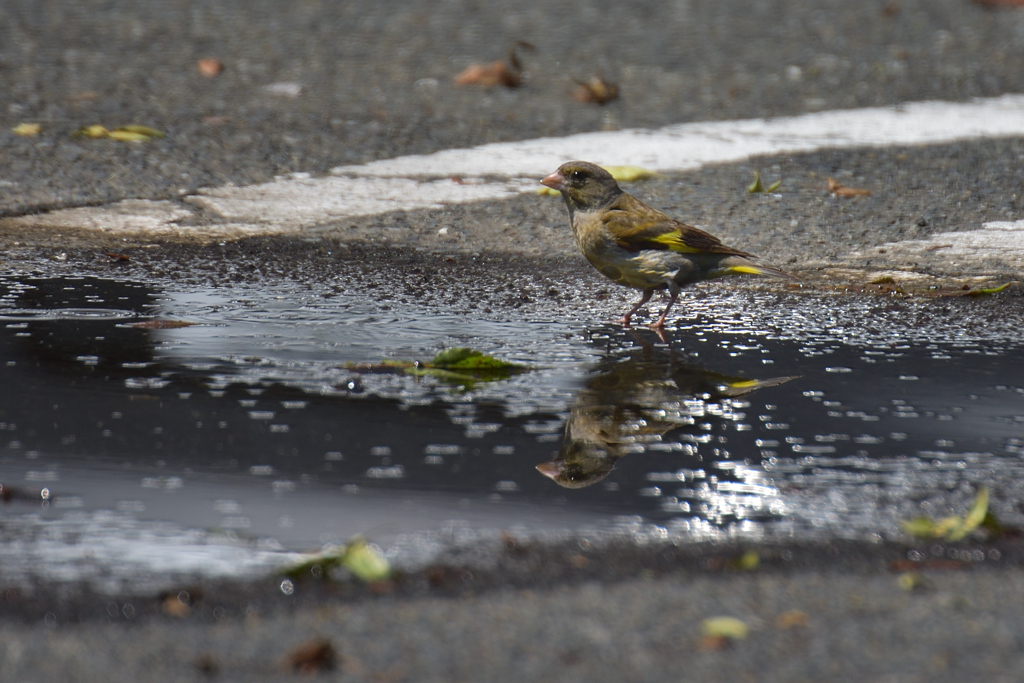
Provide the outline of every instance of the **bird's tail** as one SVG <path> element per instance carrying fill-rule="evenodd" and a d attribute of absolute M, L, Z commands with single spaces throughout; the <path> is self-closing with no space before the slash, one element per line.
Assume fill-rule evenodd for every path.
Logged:
<path fill-rule="evenodd" d="M 779 269 L 773 267 L 760 265 L 748 262 L 725 265 L 727 272 L 731 274 L 744 274 L 775 277 L 793 280 L 799 280 L 800 278 Z"/>

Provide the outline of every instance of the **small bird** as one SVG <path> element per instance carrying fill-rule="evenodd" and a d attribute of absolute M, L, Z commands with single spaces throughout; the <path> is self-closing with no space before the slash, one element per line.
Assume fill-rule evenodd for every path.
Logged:
<path fill-rule="evenodd" d="M 673 219 L 623 191 L 609 172 L 593 163 L 572 160 L 561 165 L 558 170 L 542 179 L 540 183 L 561 192 L 568 208 L 571 226 L 579 249 L 595 268 L 618 284 L 643 290 L 642 299 L 618 321 L 628 327 L 632 317 L 651 297 L 655 290 L 669 289 L 670 299 L 663 313 L 650 327 L 663 330 L 667 315 L 677 299 L 682 287 L 695 282 L 736 274 L 764 275 L 792 279 L 796 277 L 775 268 L 755 264 L 753 255 L 724 244 L 716 237 L 697 228 Z"/>
<path fill-rule="evenodd" d="M 624 359 L 612 357 L 599 364 L 591 380 L 577 395 L 566 423 L 564 440 L 555 460 L 537 465 L 536 469 L 561 487 L 576 489 L 588 487 L 606 478 L 621 457 L 643 451 L 646 444 L 659 441 L 671 430 L 679 430 L 683 433 L 700 434 L 703 430 L 688 421 L 687 400 L 696 399 L 705 402 L 719 402 L 723 399 L 740 397 L 765 388 L 781 385 L 797 378 L 789 376 L 760 380 L 724 375 L 699 366 L 676 362 L 668 355 L 647 356 L 646 349 L 643 356 Z"/>

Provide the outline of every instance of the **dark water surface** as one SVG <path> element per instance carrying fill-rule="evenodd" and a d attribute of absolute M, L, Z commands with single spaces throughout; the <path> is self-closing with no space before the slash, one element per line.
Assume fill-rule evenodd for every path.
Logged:
<path fill-rule="evenodd" d="M 980 484 L 990 486 L 995 511 L 1005 522 L 1024 523 L 1024 372 L 1021 326 L 992 299 L 913 300 L 710 288 L 687 302 L 665 342 L 648 330 L 587 322 L 609 317 L 615 303 L 491 321 L 404 304 L 376 305 L 361 295 L 279 284 L 188 289 L 92 277 L 0 278 L 0 478 L 6 502 L 0 508 L 0 579 L 11 580 L 34 573 L 60 578 L 116 579 L 122 574 L 177 572 L 233 573 L 275 564 L 287 551 L 306 550 L 362 533 L 390 548 L 395 561 L 429 553 L 433 546 L 504 529 L 527 534 L 587 530 L 689 539 L 746 536 L 885 538 L 899 535 L 899 519 L 964 509 Z M 446 347 L 468 346 L 533 369 L 505 380 L 461 385 L 402 373 L 355 371 L 347 365 L 427 359 Z M 153 321 L 187 321 L 187 328 Z"/>

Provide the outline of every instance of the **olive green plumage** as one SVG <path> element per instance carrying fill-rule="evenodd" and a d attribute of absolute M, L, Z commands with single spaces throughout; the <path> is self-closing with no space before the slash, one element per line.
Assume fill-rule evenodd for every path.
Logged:
<path fill-rule="evenodd" d="M 671 298 L 665 310 L 652 327 L 661 328 L 682 287 L 695 282 L 736 274 L 752 274 L 796 279 L 783 271 L 754 263 L 753 255 L 722 243 L 717 237 L 697 228 L 673 219 L 623 191 L 608 171 L 594 164 L 582 161 L 564 163 L 555 173 L 544 178 L 541 183 L 561 192 L 569 211 L 570 223 L 579 249 L 595 268 L 618 284 L 643 290 L 642 300 L 622 317 L 620 322 L 628 326 L 632 316 L 648 301 L 655 290 L 668 288 Z"/>

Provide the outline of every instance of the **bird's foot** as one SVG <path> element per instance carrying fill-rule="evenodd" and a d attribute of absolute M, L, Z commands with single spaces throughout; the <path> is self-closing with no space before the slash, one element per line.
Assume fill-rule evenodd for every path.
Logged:
<path fill-rule="evenodd" d="M 618 319 L 616 322 L 627 328 L 631 327 L 631 315 L 625 315 Z"/>

